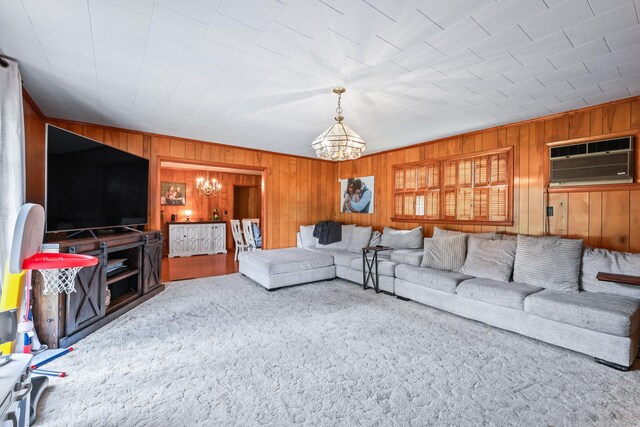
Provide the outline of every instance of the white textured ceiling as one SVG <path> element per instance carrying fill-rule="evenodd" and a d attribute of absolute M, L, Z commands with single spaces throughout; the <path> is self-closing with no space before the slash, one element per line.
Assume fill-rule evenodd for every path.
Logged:
<path fill-rule="evenodd" d="M 26 88 L 47 116 L 308 156 L 314 156 L 309 143 L 332 123 L 337 99 L 330 89 L 341 84 L 348 89 L 343 98 L 345 122 L 367 140 L 369 153 L 464 132 L 568 110 L 640 94 L 640 0 L 289 0 L 4 0 L 0 2 L 0 52 L 19 61 Z"/>

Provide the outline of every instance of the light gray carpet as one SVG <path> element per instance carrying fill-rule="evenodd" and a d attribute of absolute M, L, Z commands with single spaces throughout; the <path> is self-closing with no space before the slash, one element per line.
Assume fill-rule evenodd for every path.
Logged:
<path fill-rule="evenodd" d="M 70 377 L 56 380 L 41 402 L 38 425 L 83 426 L 291 425 L 346 425 L 637 425 L 640 418 L 640 370 L 624 373 L 593 363 L 590 358 L 414 303 L 406 302 L 339 280 L 283 289 L 270 293 L 239 274 L 170 284 L 166 291 L 78 343 L 76 351 L 46 367 L 68 370 Z"/>

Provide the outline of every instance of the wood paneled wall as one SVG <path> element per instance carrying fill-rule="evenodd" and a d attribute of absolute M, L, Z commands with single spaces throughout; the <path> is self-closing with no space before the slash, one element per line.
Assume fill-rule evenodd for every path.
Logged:
<path fill-rule="evenodd" d="M 622 133 L 636 136 L 636 147 L 640 136 L 640 98 L 632 98 L 624 100 L 529 121 L 456 136 L 392 151 L 367 156 L 355 161 L 344 162 L 337 165 L 337 178 L 375 175 L 375 214 L 339 214 L 338 205 L 334 206 L 334 220 L 363 225 L 370 225 L 379 230 L 386 226 L 405 229 L 414 228 L 421 223 L 392 222 L 392 166 L 396 164 L 482 151 L 507 146 L 514 146 L 514 225 L 510 227 L 448 225 L 444 222 L 437 226 L 468 231 L 495 231 L 541 235 L 548 229 L 550 234 L 584 239 L 586 244 L 618 250 L 640 252 L 640 181 L 638 172 L 640 164 L 640 149 L 636 148 L 636 165 L 635 184 L 611 187 L 612 191 L 581 189 L 575 192 L 552 189 L 549 195 L 549 205 L 554 207 L 554 214 L 545 225 L 546 169 L 548 165 L 548 143 L 598 136 L 605 138 L 609 135 Z M 426 237 L 432 234 L 434 224 L 422 224 Z M 339 183 L 334 178 L 333 191 L 339 194 Z"/>
<path fill-rule="evenodd" d="M 45 184 L 44 175 L 45 153 L 44 147 L 45 141 L 45 119 L 36 105 L 25 91 L 23 91 L 23 104 L 25 135 L 25 149 L 26 153 L 25 160 L 26 188 L 26 201 L 44 206 L 45 198 Z"/>
<path fill-rule="evenodd" d="M 45 121 L 150 159 L 150 171 L 158 171 L 159 159 L 190 161 L 264 169 L 265 244 L 269 248 L 295 246 L 295 233 L 299 226 L 330 218 L 348 223 L 371 225 L 380 231 L 385 225 L 404 229 L 416 227 L 418 223 L 392 222 L 392 165 L 401 163 L 481 151 L 506 146 L 514 146 L 514 225 L 509 227 L 481 226 L 448 226 L 453 228 L 471 231 L 487 231 L 491 230 L 538 235 L 545 233 L 546 227 L 553 234 L 584 239 L 590 245 L 640 253 L 640 181 L 637 170 L 640 165 L 640 149 L 636 149 L 636 184 L 605 190 L 601 188 L 545 193 L 548 143 L 588 137 L 602 137 L 622 133 L 636 135 L 636 146 L 640 135 L 640 98 L 637 97 L 533 120 L 484 130 L 363 157 L 359 160 L 335 164 L 318 160 L 184 139 L 44 118 L 37 113 L 37 107 L 25 105 L 27 132 L 27 200 L 42 203 L 44 196 L 44 134 L 43 125 Z M 339 187 L 338 178 L 375 175 L 375 213 L 371 215 L 361 214 L 343 214 L 339 212 Z M 150 173 L 149 228 L 160 228 L 159 173 Z M 547 220 L 544 210 L 547 196 L 555 215 Z M 425 235 L 432 235 L 433 224 L 424 225 Z"/>
<path fill-rule="evenodd" d="M 262 187 L 264 192 L 263 199 L 264 222 L 261 226 L 264 234 L 264 244 L 267 249 L 296 246 L 296 233 L 301 225 L 330 219 L 337 201 L 336 194 L 326 190 L 329 177 L 335 177 L 335 165 L 329 162 L 313 159 L 185 139 L 52 119 L 41 118 L 41 122 L 27 129 L 27 156 L 33 161 L 28 165 L 27 186 L 28 201 L 44 203 L 44 122 L 49 123 L 104 143 L 150 159 L 149 229 L 161 229 L 159 197 L 160 193 L 159 160 L 187 161 L 264 170 Z"/>

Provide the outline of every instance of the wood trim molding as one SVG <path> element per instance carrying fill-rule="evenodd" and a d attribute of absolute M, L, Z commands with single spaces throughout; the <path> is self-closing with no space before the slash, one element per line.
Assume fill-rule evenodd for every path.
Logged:
<path fill-rule="evenodd" d="M 556 141 L 547 143 L 545 145 L 550 148 L 554 147 L 587 142 L 610 139 L 626 137 L 633 136 L 637 136 L 640 132 L 636 132 L 630 130 L 594 136 L 578 138 L 567 140 Z"/>
<path fill-rule="evenodd" d="M 593 185 L 573 186 L 551 187 L 548 188 L 548 194 L 563 193 L 597 192 L 622 191 L 640 191 L 640 183 L 630 183 L 628 184 L 605 184 Z"/>
<path fill-rule="evenodd" d="M 470 225 L 493 226 L 505 226 L 510 227 L 514 225 L 514 221 L 487 221 L 461 220 L 431 219 L 412 218 L 398 217 L 391 217 L 390 220 L 394 222 L 413 223 L 441 224 L 462 225 Z"/>
<path fill-rule="evenodd" d="M 164 156 L 158 155 L 157 158 L 159 165 L 164 161 L 185 164 L 190 164 L 196 166 L 200 165 L 205 166 L 240 169 L 258 171 L 264 171 L 268 169 L 267 167 L 244 165 L 238 165 L 226 163 L 215 162 L 192 159 L 187 159 L 168 156 Z M 172 168 L 167 166 L 166 168 Z M 224 173 L 230 173 L 229 171 Z"/>

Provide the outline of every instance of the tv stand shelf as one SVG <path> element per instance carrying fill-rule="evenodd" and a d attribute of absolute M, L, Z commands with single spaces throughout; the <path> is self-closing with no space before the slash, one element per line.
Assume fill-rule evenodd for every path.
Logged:
<path fill-rule="evenodd" d="M 107 276 L 107 279 L 106 284 L 109 285 L 124 279 L 131 276 L 138 274 L 140 270 L 138 269 L 128 269 L 112 276 Z"/>
<path fill-rule="evenodd" d="M 34 322 L 40 341 L 52 348 L 67 347 L 164 290 L 164 286 L 161 282 L 162 235 L 160 231 L 122 233 L 106 236 L 68 239 L 55 242 L 60 252 L 85 254 L 95 256 L 100 260 L 96 266 L 81 269 L 76 278 L 75 287 L 76 291 L 69 294 L 45 295 L 41 292 L 42 286 L 41 275 L 37 273 L 33 275 Z M 107 274 L 107 268 L 115 265 L 121 266 Z M 111 296 L 107 306 L 107 289 Z"/>

